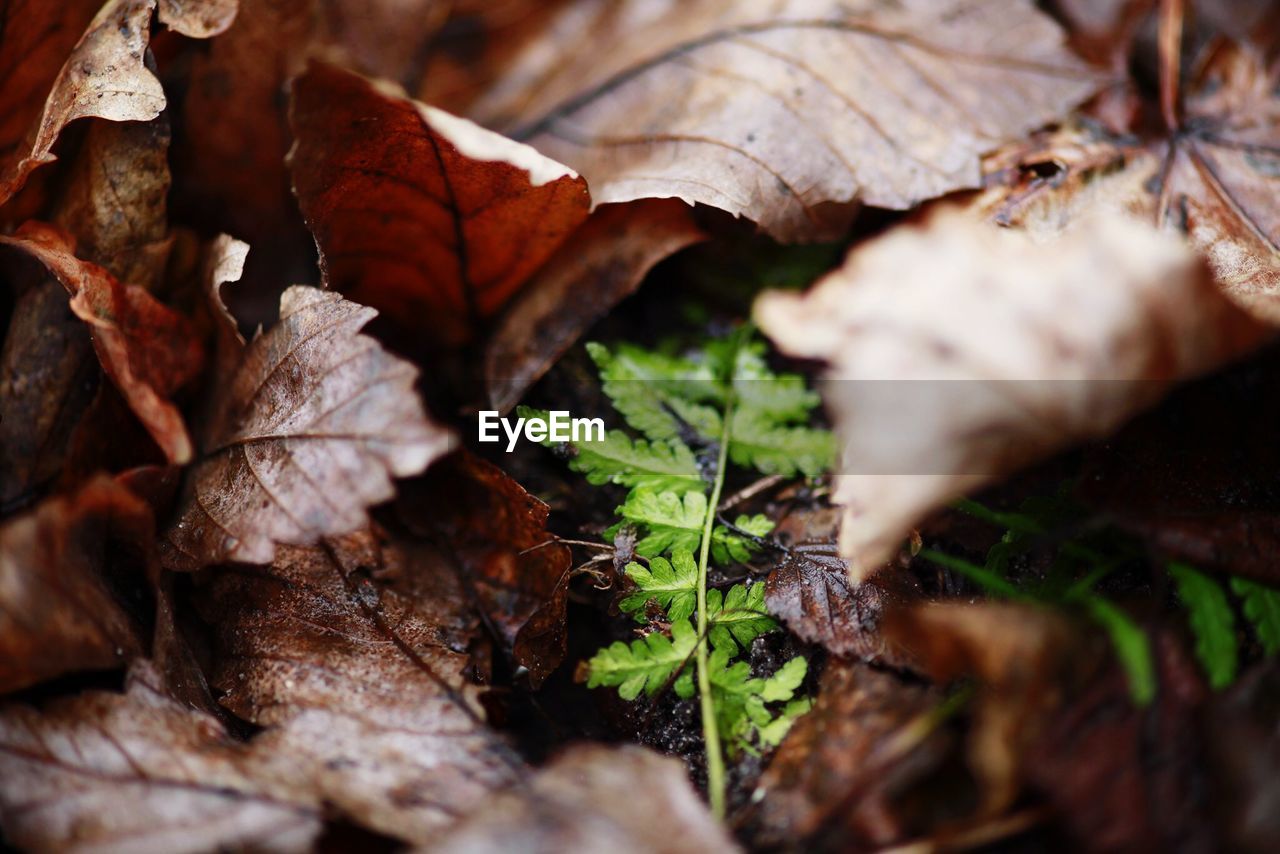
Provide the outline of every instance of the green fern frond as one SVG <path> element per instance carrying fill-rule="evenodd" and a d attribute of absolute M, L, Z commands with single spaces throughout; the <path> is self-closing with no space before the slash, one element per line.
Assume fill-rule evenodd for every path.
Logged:
<path fill-rule="evenodd" d="M 764 602 L 765 586 L 763 582 L 756 582 L 750 585 L 738 584 L 730 588 L 726 595 L 716 588 L 707 591 L 708 636 L 713 648 L 724 649 L 730 654 L 736 654 L 739 646 L 746 649 L 756 637 L 778 628 L 776 621 L 768 615 Z"/>
<path fill-rule="evenodd" d="M 1188 620 L 1196 640 L 1196 653 L 1209 678 L 1210 685 L 1216 690 L 1226 687 L 1235 679 L 1238 663 L 1238 650 L 1235 632 L 1235 618 L 1223 588 L 1210 577 L 1185 564 L 1171 563 L 1166 567 L 1176 583 L 1180 600 L 1188 615 Z"/>
<path fill-rule="evenodd" d="M 722 730 L 738 750 L 749 749 L 754 735 L 763 728 L 773 726 L 777 720 L 767 704 L 793 701 L 795 692 L 802 683 L 807 672 L 807 660 L 798 656 L 790 660 L 772 676 L 767 678 L 751 677 L 749 664 L 743 660 L 729 665 L 731 653 L 725 649 L 716 649 L 709 659 L 710 679 L 718 717 Z M 785 732 L 785 726 L 774 726 L 770 736 L 779 740 Z M 792 720 L 802 712 L 796 707 Z"/>
<path fill-rule="evenodd" d="M 833 467 L 836 451 L 835 436 L 829 431 L 804 427 L 781 426 L 760 412 L 743 409 L 734 411 L 729 456 L 734 463 L 767 474 L 816 476 Z"/>
<path fill-rule="evenodd" d="M 626 574 L 637 587 L 636 591 L 629 594 L 618 604 L 621 612 L 633 615 L 642 622 L 646 619 L 644 606 L 650 601 L 654 601 L 665 610 L 667 618 L 673 622 L 685 621 L 695 612 L 698 571 L 692 552 L 682 549 L 674 550 L 670 561 L 660 557 L 651 558 L 648 569 L 635 561 L 627 565 Z"/>
<path fill-rule="evenodd" d="M 686 422 L 698 435 L 709 439 L 721 433 L 721 419 L 716 407 L 702 402 L 717 399 L 715 379 L 707 369 L 687 360 L 665 356 L 633 347 L 623 346 L 612 352 L 602 345 L 593 342 L 586 345 L 599 370 L 603 391 L 630 426 L 654 441 L 679 441 L 682 435 L 681 421 Z"/>
<path fill-rule="evenodd" d="M 1280 651 L 1280 591 L 1243 578 L 1236 577 L 1231 579 L 1232 590 L 1243 600 L 1243 610 L 1246 617 L 1253 625 L 1257 637 L 1268 657 Z"/>
<path fill-rule="evenodd" d="M 687 620 L 672 623 L 670 638 L 657 631 L 629 644 L 618 641 L 600 650 L 588 663 L 588 688 L 603 686 L 617 686 L 620 698 L 633 701 L 642 691 L 651 696 L 659 691 L 690 658 L 697 643 L 696 631 Z"/>
<path fill-rule="evenodd" d="M 717 525 L 713 531 L 711 548 L 714 562 L 722 566 L 727 564 L 748 562 L 759 548 L 754 541 L 722 525 Z M 774 529 L 774 523 L 761 513 L 751 517 L 743 513 L 734 522 L 735 527 L 755 537 L 764 537 Z"/>
<path fill-rule="evenodd" d="M 638 488 L 631 492 L 624 503 L 615 510 L 625 519 L 648 532 L 636 545 L 636 553 L 644 557 L 653 557 L 667 551 L 682 550 L 693 552 L 698 548 L 708 507 L 706 494 L 699 492 L 688 492 L 682 495 L 672 492 L 655 492 Z"/>

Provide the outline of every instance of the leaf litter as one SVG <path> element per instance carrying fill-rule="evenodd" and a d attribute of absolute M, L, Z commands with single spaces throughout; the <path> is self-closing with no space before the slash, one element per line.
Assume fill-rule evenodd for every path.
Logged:
<path fill-rule="evenodd" d="M 28 850 L 609 850 L 1274 849 L 1280 611 L 1274 405 L 1277 261 L 1278 35 L 1266 12 L 1235 2 L 751 2 L 98 0 L 4 6 L 0 31 L 0 329 L 0 843 Z M 554 412 L 601 419 L 600 436 L 491 445 L 476 435 L 480 412 L 554 425 Z"/>

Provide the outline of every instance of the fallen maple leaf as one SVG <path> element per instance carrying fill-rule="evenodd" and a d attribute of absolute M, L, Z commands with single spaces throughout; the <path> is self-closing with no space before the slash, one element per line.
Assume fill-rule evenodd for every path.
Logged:
<path fill-rule="evenodd" d="M 479 627 L 452 569 L 436 552 L 418 545 L 385 546 L 368 531 L 313 547 L 280 547 L 272 567 L 226 567 L 214 576 L 198 600 L 202 613 L 213 623 L 217 639 L 212 683 L 224 692 L 221 703 L 237 715 L 267 728 L 254 742 L 266 754 L 288 757 L 296 785 L 312 787 L 338 811 L 365 826 L 412 842 L 427 843 L 460 813 L 487 801 L 489 790 L 517 780 L 523 763 L 484 723 L 475 687 L 465 680 L 471 664 L 467 648 Z"/>
<path fill-rule="evenodd" d="M 126 609 L 129 587 L 146 584 L 145 571 L 130 573 L 129 562 L 118 559 L 130 549 L 137 553 L 150 548 L 152 520 L 149 508 L 129 492 L 106 477 L 98 477 L 71 496 L 50 498 L 28 513 L 6 521 L 0 528 L 0 693 L 7 693 L 69 672 L 117 668 L 142 651 L 141 616 Z"/>
<path fill-rule="evenodd" d="M 51 150 L 64 126 L 80 118 L 95 117 L 117 121 L 149 121 L 159 115 L 166 102 L 159 80 L 145 66 L 143 57 L 149 40 L 149 27 L 156 0 L 113 0 L 103 5 L 63 64 L 49 89 L 35 90 L 48 98 L 27 120 L 26 138 L 14 138 L 0 164 L 0 204 L 19 190 L 32 170 L 56 159 Z M 49 38 L 49 31 L 41 31 L 51 13 L 55 18 L 54 37 L 69 23 L 67 14 L 56 8 L 62 4 L 36 4 L 35 9 L 49 9 L 31 16 L 32 33 L 19 41 L 20 49 L 31 50 L 29 39 L 37 44 Z M 18 27 L 26 28 L 25 15 L 14 15 Z"/>
<path fill-rule="evenodd" d="M 177 519 L 167 532 L 161 549 L 167 566 L 187 570 L 227 561 L 270 563 L 277 544 L 303 544 L 355 530 L 366 522 L 365 507 L 393 497 L 392 477 L 416 474 L 447 449 L 449 433 L 429 421 L 413 387 L 418 372 L 412 365 L 386 353 L 375 340 L 358 332 L 377 313 L 330 292 L 296 285 L 283 293 L 278 324 L 246 345 L 236 372 L 223 380 L 214 393 L 213 413 L 206 426 L 201 458 L 190 473 Z"/>
<path fill-rule="evenodd" d="M 843 445 L 842 473 L 836 476 L 835 501 L 847 507 L 839 541 L 854 580 L 861 580 L 895 553 L 913 525 L 940 505 L 1063 445 L 1110 432 L 1174 382 L 1209 370 L 1260 341 L 1263 332 L 1216 292 L 1189 250 L 1145 225 L 1120 218 L 1091 219 L 1057 242 L 1037 244 L 1025 235 L 995 228 L 954 213 L 943 213 L 922 227 L 899 229 L 853 250 L 842 268 L 821 280 L 808 295 L 765 294 L 755 306 L 760 326 L 788 353 L 827 361 L 826 397 Z"/>
<path fill-rule="evenodd" d="M 537 851 L 607 851 L 619 854 L 650 852 L 730 852 L 739 850 L 724 828 L 713 819 L 688 782 L 685 769 L 679 761 L 631 744 L 617 747 L 586 745 L 569 749 L 531 779 L 526 786 L 499 793 L 433 843 L 431 851 L 464 854 L 500 854 L 514 850 Z"/>
<path fill-rule="evenodd" d="M 587 216 L 589 201 L 585 183 L 572 171 L 529 148 L 446 113 L 392 94 L 359 76 L 327 64 L 313 63 L 293 85 L 291 124 L 297 141 L 289 157 L 295 192 L 319 248 L 324 281 L 331 287 L 384 312 L 393 323 L 424 333 L 423 347 L 444 350 L 467 343 Z"/>
<path fill-rule="evenodd" d="M 615 305 L 638 288 L 649 270 L 659 261 L 707 237 L 694 220 L 688 207 L 677 200 L 647 200 L 599 208 L 557 251 L 512 300 L 488 340 L 485 352 L 485 379 L 491 406 L 503 412 L 508 411 L 584 331 L 605 316 Z"/>
<path fill-rule="evenodd" d="M 204 362 L 201 344 L 191 334 L 189 323 L 138 286 L 122 284 L 105 269 L 75 256 L 70 236 L 51 226 L 31 221 L 12 236 L 0 236 L 0 244 L 25 253 L 41 263 L 71 293 L 70 308 L 87 325 L 104 372 L 121 393 L 133 411 L 170 462 L 184 463 L 191 459 L 192 445 L 180 412 L 168 398 L 199 373 Z"/>
<path fill-rule="evenodd" d="M 1225 45 L 1216 50 L 1190 85 L 1183 112 L 1183 128 L 1164 138 L 1141 140 L 1112 137 L 1094 128 L 1074 128 L 992 155 L 987 165 L 989 187 L 975 205 L 997 222 L 1043 235 L 1056 234 L 1079 217 L 1101 209 L 1119 209 L 1181 234 L 1205 257 L 1224 292 L 1252 314 L 1269 323 L 1280 323 L 1280 215 L 1274 202 L 1280 187 L 1280 67 L 1246 45 Z M 1049 177 L 1033 177 L 1038 164 L 1049 168 Z"/>
<path fill-rule="evenodd" d="M 92 692 L 58 700 L 41 709 L 11 704 L 0 709 L 0 824 L 8 841 L 29 850 L 201 851 L 246 848 L 291 851 L 308 851 L 322 828 L 321 803 L 304 789 L 299 793 L 271 778 L 288 769 L 289 758 L 268 756 L 230 738 L 216 718 L 177 703 L 165 694 L 160 676 L 149 662 L 139 661 L 130 673 L 125 694 Z"/>
<path fill-rule="evenodd" d="M 484 124 L 504 130 L 583 173 L 597 205 L 649 197 L 676 197 L 749 217 L 781 241 L 838 236 L 851 218 L 853 201 L 897 209 L 980 182 L 978 155 L 1056 118 L 1090 95 L 1100 80 L 1064 47 L 1060 28 L 1028 2 L 874 2 L 854 8 L 834 0 L 653 2 L 598 0 L 566 8 L 512 63 L 506 75 L 467 114 Z M 575 44 L 571 54 L 548 45 Z"/>

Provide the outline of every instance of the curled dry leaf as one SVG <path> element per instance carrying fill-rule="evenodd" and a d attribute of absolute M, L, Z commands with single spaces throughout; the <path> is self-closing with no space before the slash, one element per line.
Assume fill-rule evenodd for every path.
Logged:
<path fill-rule="evenodd" d="M 358 332 L 377 313 L 330 292 L 296 285 L 282 294 L 279 323 L 246 346 L 237 370 L 214 391 L 213 413 L 202 441 L 202 457 L 190 473 L 178 515 L 162 543 L 163 559 L 170 568 L 189 570 L 224 561 L 270 563 L 277 543 L 302 544 L 355 530 L 366 522 L 365 508 L 393 496 L 392 477 L 417 474 L 446 449 L 450 434 L 429 421 L 413 387 L 418 371 L 410 364 L 386 353 L 374 339 Z"/>
<path fill-rule="evenodd" d="M 654 852 L 730 852 L 739 850 L 724 828 L 715 821 L 690 785 L 685 767 L 677 760 L 634 745 L 611 747 L 593 745 L 570 748 L 531 779 L 527 786 L 493 795 L 481 808 L 465 818 L 430 847 L 430 851 L 485 854 L 517 850 L 542 854 L 564 851 Z"/>
<path fill-rule="evenodd" d="M 647 200 L 623 205 L 610 205 L 599 208 L 575 234 L 567 240 L 510 304 L 485 347 L 485 375 L 490 404 L 502 412 L 508 411 L 586 329 L 602 318 L 615 305 L 638 288 L 648 271 L 658 262 L 684 248 L 706 238 L 686 205 L 674 200 Z"/>
<path fill-rule="evenodd" d="M 795 723 L 758 783 L 759 806 L 757 816 L 760 843 L 785 845 L 801 838 L 816 844 L 815 834 L 825 831 L 829 840 L 848 850 L 856 839 L 860 849 L 880 848 L 903 840 L 918 828 L 908 826 L 897 801 L 909 784 L 925 776 L 947 752 L 948 738 L 926 722 L 929 714 L 942 700 L 940 693 L 903 677 L 862 664 L 832 659 L 824 670 L 815 707 Z"/>
<path fill-rule="evenodd" d="M 149 121 L 157 117 L 166 104 L 160 82 L 144 65 L 154 0 L 111 0 L 102 7 L 65 60 L 49 88 L 36 89 L 45 100 L 41 106 L 22 91 L 23 113 L 30 111 L 22 137 L 15 136 L 6 144 L 0 163 L 0 204 L 7 200 L 22 187 L 32 170 L 55 159 L 52 149 L 64 126 L 80 118 L 95 117 L 116 121 Z M 71 15 L 63 15 L 60 3 L 27 5 L 11 17 L 23 33 L 14 39 L 14 48 L 48 50 L 59 44 L 80 3 L 71 3 Z M 27 59 L 16 51 L 11 61 L 23 64 Z M 38 75 L 45 64 L 41 61 L 31 74 Z M 5 90 L 20 88 L 7 80 Z M 30 23 L 21 20 L 34 10 Z M 5 122 L 17 128 L 15 118 Z M 52 28 L 42 32 L 41 25 Z"/>
<path fill-rule="evenodd" d="M 922 227 L 899 229 L 853 250 L 842 268 L 822 279 L 808 295 L 766 294 L 755 307 L 760 326 L 788 353 L 827 361 L 825 396 L 843 446 L 835 500 L 847 508 L 839 539 L 855 580 L 861 580 L 896 552 L 913 524 L 942 504 L 1063 445 L 1108 433 L 1176 381 L 1204 372 L 1256 344 L 1261 331 L 1215 290 L 1188 249 L 1142 224 L 1119 218 L 1092 219 L 1058 240 L 1039 245 L 1023 234 L 998 229 L 953 212 L 942 212 Z"/>
<path fill-rule="evenodd" d="M 209 38 L 223 33 L 232 25 L 237 12 L 238 0 L 159 0 L 158 16 L 161 22 L 173 30 L 192 38 Z"/>
<path fill-rule="evenodd" d="M 467 114 L 486 125 L 504 129 L 584 174 L 597 204 L 667 196 L 707 204 L 752 219 L 780 240 L 817 239 L 839 235 L 852 216 L 852 201 L 899 209 L 979 182 L 979 154 L 1061 116 L 1091 93 L 1099 81 L 1066 47 L 1059 28 L 1029 2 L 974 2 L 970 0 L 841 3 L 833 0 L 663 2 L 596 0 L 567 7 L 512 63 L 509 71 Z M 547 44 L 577 46 L 570 55 Z"/>
<path fill-rule="evenodd" d="M 131 572 L 121 559 L 127 548 L 139 554 L 150 547 L 152 527 L 150 509 L 126 489 L 101 476 L 70 497 L 49 498 L 27 514 L 12 518 L 0 527 L 0 693 L 14 691 L 69 672 L 117 668 L 141 651 L 139 615 L 128 613 L 122 603 L 128 600 L 130 587 L 146 583 L 145 570 Z"/>
<path fill-rule="evenodd" d="M 0 244 L 22 252 L 39 262 L 71 293 L 70 308 L 89 328 L 103 371 L 124 397 L 129 406 L 169 461 L 183 464 L 191 459 L 192 444 L 178 408 L 169 400 L 173 393 L 200 373 L 203 362 L 202 349 L 185 318 L 165 306 L 139 286 L 122 284 L 101 266 L 75 257 L 70 237 L 53 226 L 33 222 L 25 225 L 14 236 L 0 236 Z"/>
<path fill-rule="evenodd" d="M 203 613 L 214 625 L 217 638 L 211 682 L 225 693 L 221 702 L 234 713 L 268 729 L 254 743 L 266 753 L 288 758 L 296 785 L 312 787 L 338 811 L 365 826 L 415 843 L 425 843 L 460 814 L 485 802 L 490 790 L 512 782 L 520 772 L 519 760 L 483 723 L 474 687 L 465 681 L 470 659 L 467 649 L 477 632 L 477 623 L 452 569 L 435 551 L 421 547 L 383 547 L 374 535 L 364 532 L 315 547 L 280 547 L 272 567 L 227 567 L 214 574 L 198 601 Z"/>
<path fill-rule="evenodd" d="M 100 850 L 174 852 L 238 849 L 306 851 L 322 829 L 321 804 L 307 792 L 301 796 L 270 780 L 272 767 L 287 771 L 289 758 L 268 756 L 228 737 L 217 719 L 168 698 L 159 675 L 149 662 L 141 661 L 131 670 L 125 695 L 97 691 L 56 701 L 41 710 L 17 704 L 0 708 L 0 824 L 8 841 L 27 850 L 56 851 Z"/>
<path fill-rule="evenodd" d="M 546 529 L 549 506 L 530 494 L 501 469 L 463 450 L 438 463 L 422 480 L 408 486 L 399 507 L 416 526 L 429 529 L 467 573 L 468 585 L 490 626 L 495 627 L 517 664 L 527 668 L 535 688 L 562 662 L 566 651 L 566 607 L 571 556 L 567 546 L 556 544 Z"/>
<path fill-rule="evenodd" d="M 250 249 L 248 244 L 224 234 L 214 238 L 207 248 L 204 261 L 203 278 L 205 305 L 213 331 L 215 376 L 228 376 L 234 371 L 242 355 L 246 342 L 240 331 L 236 320 L 226 306 L 222 292 L 222 286 L 240 281 Z"/>
<path fill-rule="evenodd" d="M 397 96 L 358 76 L 327 64 L 313 63 L 294 84 L 291 120 L 296 142 L 289 159 L 295 192 L 319 248 L 324 279 L 329 286 L 386 313 L 391 321 L 426 335 L 429 350 L 465 345 L 587 216 L 589 201 L 585 183 L 572 171 L 529 148 L 436 109 Z"/>
<path fill-rule="evenodd" d="M 1280 189 L 1280 63 L 1270 63 L 1248 46 L 1226 45 L 1216 51 L 1188 87 L 1182 129 L 1166 138 L 1135 143 L 1131 138 L 1114 138 L 1089 127 L 1072 129 L 993 155 L 987 165 L 989 187 L 975 206 L 1001 224 L 1017 226 L 1040 235 L 1057 233 L 1083 215 L 1116 208 L 1144 218 L 1160 227 L 1181 233 L 1207 260 L 1222 290 L 1235 302 L 1266 323 L 1280 324 L 1280 216 L 1274 203 Z M 1034 176 L 1038 166 L 1052 172 L 1048 178 Z"/>

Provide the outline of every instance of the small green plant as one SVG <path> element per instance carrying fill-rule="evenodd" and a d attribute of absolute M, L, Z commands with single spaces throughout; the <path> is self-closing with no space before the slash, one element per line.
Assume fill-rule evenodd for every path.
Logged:
<path fill-rule="evenodd" d="M 767 517 L 740 515 L 731 526 L 717 522 L 717 509 L 730 463 L 768 475 L 814 476 L 831 468 L 836 445 L 830 432 L 807 426 L 818 399 L 799 375 L 777 374 L 766 365 L 764 345 L 743 330 L 685 356 L 623 344 L 612 349 L 594 343 L 586 345 L 599 370 L 603 391 L 638 439 L 619 429 L 608 432 L 602 441 L 573 443 L 570 468 L 585 475 L 590 484 L 618 484 L 629 489 L 610 537 L 626 525 L 636 532 L 635 560 L 625 567 L 634 589 L 619 602 L 620 610 L 644 625 L 644 636 L 629 643 L 618 641 L 600 650 L 587 663 L 588 687 L 615 687 L 626 701 L 672 689 L 682 698 L 699 697 L 707 759 L 709 797 L 714 814 L 722 817 L 726 790 L 722 741 L 731 753 L 776 745 L 810 701 L 796 695 L 808 668 L 804 658 L 794 657 L 768 678 L 752 677 L 749 662 L 737 660 L 755 638 L 778 627 L 765 608 L 763 583 L 738 583 L 725 590 L 707 587 L 708 566 L 746 563 L 773 526 Z M 547 414 L 521 407 L 521 416 L 546 420 Z"/>
<path fill-rule="evenodd" d="M 995 511 L 967 498 L 956 503 L 959 510 L 1006 529 L 1000 541 L 989 550 L 983 566 L 927 548 L 920 555 L 965 576 L 992 594 L 1003 598 L 1078 607 L 1107 632 L 1119 662 L 1128 676 L 1131 696 L 1141 706 L 1154 699 L 1158 685 L 1149 636 L 1124 610 L 1094 590 L 1095 585 L 1123 563 L 1135 559 L 1138 554 L 1123 537 L 1107 536 L 1060 538 L 1049 574 L 1036 585 L 1016 585 L 1007 577 L 1012 561 L 1038 543 L 1051 538 L 1080 518 L 1081 510 L 1059 496 L 1030 498 L 1015 512 Z M 1172 562 L 1166 566 L 1194 638 L 1196 655 L 1215 691 L 1234 682 L 1240 665 L 1236 615 L 1226 591 L 1214 578 L 1184 563 Z M 1267 656 L 1280 652 L 1280 591 L 1234 576 L 1229 583 Z"/>

